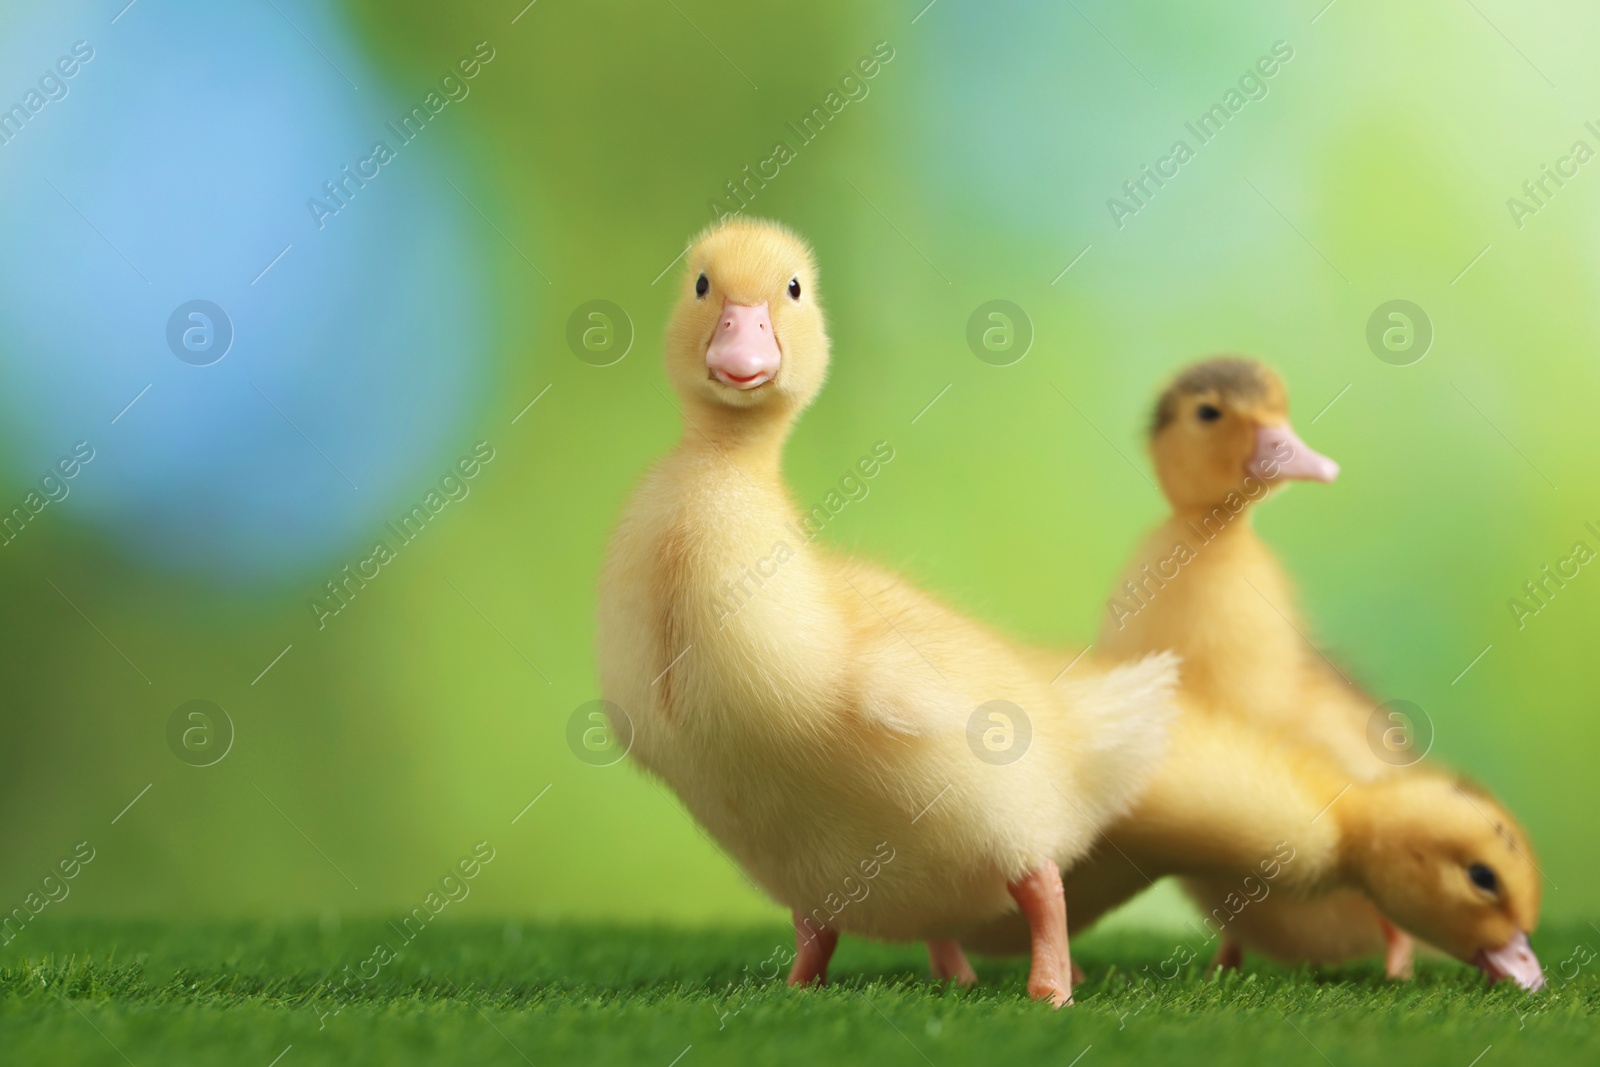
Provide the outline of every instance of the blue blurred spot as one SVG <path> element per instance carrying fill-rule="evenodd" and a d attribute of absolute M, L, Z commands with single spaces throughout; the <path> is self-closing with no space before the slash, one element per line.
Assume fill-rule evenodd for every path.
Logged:
<path fill-rule="evenodd" d="M 0 420 L 9 508 L 75 441 L 88 440 L 97 453 L 57 507 L 98 528 L 118 549 L 159 565 L 240 582 L 309 576 L 350 548 L 365 547 L 390 511 L 471 443 L 470 413 L 484 394 L 490 369 L 488 283 L 479 267 L 484 227 L 462 195 L 473 195 L 451 150 L 462 141 L 476 92 L 492 91 L 492 64 L 404 146 L 389 127 L 438 85 L 386 85 L 336 18 L 288 1 L 218 5 L 164 0 L 131 6 L 75 3 L 0 16 L 0 117 L 16 104 L 28 114 L 0 127 L 0 187 L 9 226 L 0 253 Z M 169 318 L 194 300 L 221 307 L 234 334 L 224 359 L 178 358 L 168 341 Z M 324 184 L 371 157 L 381 139 L 395 154 L 364 186 L 346 181 L 343 206 L 332 216 L 307 208 L 312 197 L 330 203 Z M 185 313 L 179 335 L 202 347 L 215 324 Z M 69 78 L 55 65 L 81 41 L 93 53 Z"/>

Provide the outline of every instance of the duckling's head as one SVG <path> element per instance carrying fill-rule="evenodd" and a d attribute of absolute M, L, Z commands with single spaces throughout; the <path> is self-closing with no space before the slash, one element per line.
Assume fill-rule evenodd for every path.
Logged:
<path fill-rule="evenodd" d="M 1339 471 L 1338 464 L 1310 449 L 1289 426 L 1287 393 L 1277 374 L 1257 361 L 1234 357 L 1215 357 L 1183 369 L 1159 398 L 1151 425 L 1151 451 L 1163 491 L 1177 511 L 1208 511 L 1234 493 L 1247 500 L 1259 499 L 1263 485 L 1295 478 L 1331 482 Z"/>
<path fill-rule="evenodd" d="M 814 399 L 826 376 L 830 350 L 816 290 L 816 270 L 811 250 L 800 238 L 774 223 L 738 217 L 712 227 L 697 238 L 686 255 L 680 297 L 670 320 L 666 342 L 666 370 L 671 383 L 694 406 L 732 412 L 794 413 Z"/>
<path fill-rule="evenodd" d="M 1379 910 L 1408 932 L 1480 968 L 1493 982 L 1508 977 L 1527 990 L 1537 990 L 1545 984 L 1541 968 L 1527 938 L 1538 922 L 1542 881 L 1527 834 L 1492 796 L 1478 786 L 1442 775 L 1413 772 L 1374 783 L 1366 803 L 1356 807 L 1368 813 L 1350 828 L 1358 839 L 1351 846 L 1360 860 L 1360 878 Z"/>

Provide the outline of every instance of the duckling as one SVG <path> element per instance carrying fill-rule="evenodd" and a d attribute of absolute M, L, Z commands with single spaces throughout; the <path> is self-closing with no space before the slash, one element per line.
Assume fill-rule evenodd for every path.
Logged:
<path fill-rule="evenodd" d="M 840 934 L 927 943 L 934 974 L 965 982 L 974 977 L 955 936 L 984 921 L 1019 908 L 1031 933 L 1030 995 L 1059 1007 L 1071 1001 L 1070 954 L 1059 871 L 1085 854 L 1099 830 L 1128 809 L 1164 747 L 1175 664 L 1166 654 L 1051 687 L 1054 663 L 951 609 L 885 569 L 829 551 L 806 538 L 780 470 L 784 439 L 823 384 L 830 358 L 813 253 L 798 237 L 771 223 L 736 218 L 711 228 L 693 242 L 665 341 L 665 372 L 681 401 L 684 437 L 633 494 L 608 547 L 599 589 L 598 660 L 603 693 L 618 709 L 635 763 L 664 782 L 752 880 L 792 912 L 797 948 L 790 984 L 821 983 Z M 978 741 L 998 713 L 1009 723 L 1014 746 L 995 756 Z"/>
<path fill-rule="evenodd" d="M 1183 691 L 1198 705 L 1230 711 L 1325 746 L 1364 778 L 1388 769 L 1365 743 L 1365 725 L 1375 703 L 1361 694 L 1340 702 L 1330 681 L 1344 676 L 1306 641 L 1287 573 L 1250 524 L 1251 506 L 1291 480 L 1334 481 L 1339 465 L 1305 445 L 1288 423 L 1286 390 L 1276 374 L 1255 361 L 1222 356 L 1197 363 L 1180 372 L 1158 401 L 1151 426 L 1150 446 L 1156 474 L 1173 513 L 1144 540 L 1119 580 L 1095 645 L 1102 656 L 1114 659 L 1136 658 L 1152 650 L 1170 649 L 1181 655 Z M 1320 698 L 1307 707 L 1308 687 Z"/>
<path fill-rule="evenodd" d="M 1156 404 L 1150 443 L 1154 466 L 1173 514 L 1144 541 L 1121 579 L 1097 643 L 1105 656 L 1118 660 L 1170 648 L 1183 656 L 1182 691 L 1202 709 L 1241 717 L 1271 732 L 1297 738 L 1328 753 L 1352 780 L 1370 780 L 1396 770 L 1369 745 L 1368 724 L 1378 703 L 1352 685 L 1343 671 L 1308 643 L 1286 572 L 1250 524 L 1251 506 L 1289 480 L 1333 481 L 1339 465 L 1308 447 L 1289 425 L 1287 392 L 1279 377 L 1259 362 L 1220 356 L 1181 370 Z M 1359 893 L 1334 893 L 1307 905 L 1284 899 L 1251 911 L 1230 929 L 1217 954 L 1217 966 L 1237 967 L 1246 946 L 1284 961 L 1334 962 L 1382 951 L 1391 978 L 1411 974 L 1413 946 L 1408 935 L 1385 920 Z M 1189 883 L 1186 888 L 1203 910 L 1225 897 L 1233 887 Z"/>
<path fill-rule="evenodd" d="M 1077 931 L 1163 876 L 1185 876 L 1228 888 L 1203 919 L 1211 934 L 1225 934 L 1245 916 L 1283 901 L 1318 906 L 1334 893 L 1358 893 L 1388 919 L 1496 980 L 1510 979 L 1528 991 L 1543 987 L 1543 972 L 1527 938 L 1537 925 L 1541 896 L 1540 876 L 1527 835 L 1505 809 L 1482 788 L 1430 769 L 1354 783 L 1329 754 L 1299 740 L 1271 736 L 1242 720 L 1196 713 L 1184 707 L 1173 724 L 1169 752 L 1132 812 L 1107 830 L 1102 847 L 1065 874 L 1070 930 Z M 966 948 L 993 953 L 1016 952 L 1020 941 L 1015 922 L 1009 916 L 961 939 Z"/>

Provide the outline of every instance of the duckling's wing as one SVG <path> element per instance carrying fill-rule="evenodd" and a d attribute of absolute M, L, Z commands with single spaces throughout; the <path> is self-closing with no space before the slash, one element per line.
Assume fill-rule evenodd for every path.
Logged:
<path fill-rule="evenodd" d="M 855 703 L 855 712 L 868 726 L 905 739 L 926 738 L 961 732 L 965 727 L 962 709 L 966 706 L 950 691 L 924 685 L 898 689 L 878 688 L 861 693 Z"/>
<path fill-rule="evenodd" d="M 857 560 L 840 560 L 841 596 L 855 651 L 850 709 L 869 725 L 903 737 L 925 737 L 963 731 L 973 704 L 961 686 L 972 673 L 972 659 L 993 658 L 995 639 L 975 623 L 956 613 L 893 573 Z"/>

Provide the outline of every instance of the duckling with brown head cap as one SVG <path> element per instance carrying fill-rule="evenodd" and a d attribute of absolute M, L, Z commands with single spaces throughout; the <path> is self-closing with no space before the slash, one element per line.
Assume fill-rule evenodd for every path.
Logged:
<path fill-rule="evenodd" d="M 1071 999 L 1070 964 L 1059 870 L 1081 857 L 1101 828 L 1129 807 L 1164 745 L 1171 657 L 1157 657 L 1051 688 L 1052 663 L 958 613 L 881 568 L 829 552 L 800 533 L 799 515 L 781 476 L 781 450 L 795 419 L 822 387 L 830 358 L 813 255 L 801 240 L 773 224 L 739 219 L 713 228 L 693 244 L 666 339 L 666 375 L 683 401 L 684 437 L 636 491 L 611 541 L 600 583 L 598 653 L 603 692 L 625 715 L 633 759 L 671 787 L 694 817 L 762 888 L 792 911 L 797 948 L 791 984 L 821 981 L 840 931 L 884 940 L 926 940 L 936 974 L 968 982 L 974 977 L 954 938 L 964 929 L 1019 907 L 1031 932 L 1030 994 L 1060 1006 Z M 975 710 L 997 701 L 1024 714 L 1032 736 L 1016 759 L 986 759 L 968 737 Z"/>
<path fill-rule="evenodd" d="M 1332 672 L 1300 634 L 1289 577 L 1250 524 L 1254 505 L 1295 479 L 1332 482 L 1339 466 L 1306 445 L 1289 425 L 1287 393 L 1279 377 L 1258 362 L 1221 356 L 1184 368 L 1159 398 L 1151 426 L 1150 446 L 1155 471 L 1173 513 L 1145 539 L 1114 588 L 1096 646 L 1106 657 L 1126 658 L 1168 648 L 1182 656 L 1184 691 L 1202 705 L 1222 707 L 1277 728 L 1292 714 L 1296 733 L 1338 748 L 1348 760 L 1381 770 L 1358 731 L 1350 731 L 1346 709 L 1304 710 L 1301 699 L 1308 675 Z"/>
<path fill-rule="evenodd" d="M 1370 727 L 1379 705 L 1308 641 L 1288 577 L 1272 550 L 1256 534 L 1250 521 L 1253 505 L 1290 480 L 1333 481 L 1339 466 L 1304 444 L 1289 424 L 1287 391 L 1279 376 L 1256 360 L 1217 356 L 1181 370 L 1155 404 L 1150 445 L 1155 468 L 1173 515 L 1148 538 L 1129 567 L 1100 636 L 1101 648 L 1112 658 L 1138 656 L 1165 647 L 1181 653 L 1184 700 L 1200 713 L 1234 718 L 1261 730 L 1266 738 L 1289 738 L 1319 751 L 1353 782 L 1372 782 L 1402 771 L 1414 754 L 1375 747 Z M 1300 902 L 1282 896 L 1245 911 L 1229 924 L 1216 959 L 1223 966 L 1237 966 L 1246 947 L 1285 961 L 1333 962 L 1383 951 L 1390 977 L 1410 976 L 1412 939 L 1359 892 L 1349 888 Z M 1211 912 L 1233 889 L 1232 884 L 1190 879 L 1185 886 L 1204 911 Z M 1182 564 L 1162 566 L 1176 556 Z"/>

